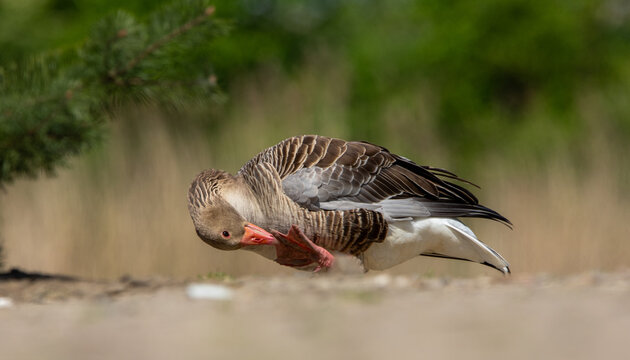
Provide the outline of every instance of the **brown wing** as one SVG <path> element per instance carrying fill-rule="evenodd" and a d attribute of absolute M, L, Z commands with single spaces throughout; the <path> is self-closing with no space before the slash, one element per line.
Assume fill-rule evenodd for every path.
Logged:
<path fill-rule="evenodd" d="M 385 148 L 366 142 L 349 142 L 339 139 L 313 135 L 306 135 L 287 139 L 274 146 L 263 151 L 243 166 L 240 172 L 248 172 L 252 167 L 264 162 L 272 164 L 278 173 L 282 182 L 282 187 L 287 196 L 300 205 L 312 209 L 354 208 L 387 202 L 399 216 L 417 216 L 421 214 L 427 216 L 470 217 L 481 217 L 493 219 L 509 224 L 508 220 L 496 212 L 478 204 L 477 198 L 468 190 L 446 179 L 467 182 L 447 170 L 418 165 L 408 159 L 391 153 Z M 409 210 L 409 215 L 405 213 L 409 207 L 410 200 L 395 202 L 402 199 L 414 199 L 415 210 Z"/>

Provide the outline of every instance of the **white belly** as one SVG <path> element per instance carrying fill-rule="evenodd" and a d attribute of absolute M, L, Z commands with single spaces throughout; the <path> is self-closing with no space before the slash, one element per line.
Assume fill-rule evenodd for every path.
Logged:
<path fill-rule="evenodd" d="M 396 222 L 390 222 L 386 239 L 381 243 L 375 243 L 363 253 L 364 268 L 375 270 L 383 270 L 399 264 L 422 254 L 440 254 L 446 256 L 470 260 L 475 262 L 492 264 L 503 271 L 507 271 L 508 264 L 501 256 L 477 239 L 472 231 L 459 221 L 448 218 L 417 218 L 412 220 Z"/>
<path fill-rule="evenodd" d="M 384 241 L 371 245 L 363 255 L 364 266 L 368 269 L 377 270 L 383 270 L 399 264 L 417 256 L 424 252 L 437 242 L 436 240 L 444 237 L 443 231 L 450 231 L 445 226 L 441 226 L 440 222 L 434 220 L 442 220 L 443 219 L 429 218 L 424 219 L 395 222 L 390 223 L 388 233 Z"/>

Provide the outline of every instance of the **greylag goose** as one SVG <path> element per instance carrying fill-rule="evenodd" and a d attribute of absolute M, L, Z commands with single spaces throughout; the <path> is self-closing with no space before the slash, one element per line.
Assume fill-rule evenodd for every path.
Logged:
<path fill-rule="evenodd" d="M 482 242 L 457 218 L 472 217 L 492 219 L 510 226 L 510 221 L 495 211 L 479 204 L 477 199 L 470 191 L 453 181 L 470 183 L 443 169 L 419 165 L 380 146 L 365 142 L 348 141 L 316 135 L 308 135 L 289 138 L 261 152 L 243 166 L 236 175 L 214 169 L 202 171 L 193 181 L 188 191 L 188 208 L 198 236 L 209 245 L 222 250 L 248 249 L 284 265 L 314 271 L 330 267 L 334 261 L 333 252 L 351 254 L 360 259 L 366 271 L 386 269 L 420 255 L 476 262 L 496 269 L 506 274 L 510 272 L 508 263 L 498 253 Z"/>

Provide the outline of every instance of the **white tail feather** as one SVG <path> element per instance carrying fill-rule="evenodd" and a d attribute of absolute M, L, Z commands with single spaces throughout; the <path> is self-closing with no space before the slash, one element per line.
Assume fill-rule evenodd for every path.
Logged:
<path fill-rule="evenodd" d="M 450 218 L 418 218 L 410 220 L 389 223 L 390 227 L 386 239 L 381 243 L 375 243 L 363 254 L 364 266 L 368 269 L 383 270 L 408 260 L 416 256 L 421 255 L 471 261 L 490 266 L 504 273 L 510 273 L 509 265 L 505 259 L 490 247 L 478 240 L 472 231 L 458 220 Z"/>
<path fill-rule="evenodd" d="M 505 274 L 510 273 L 509 264 L 503 257 L 490 247 L 479 240 L 477 238 L 471 230 L 462 223 L 456 220 L 448 219 L 452 221 L 449 221 L 444 224 L 452 230 L 457 237 L 459 241 L 464 246 L 457 248 L 465 251 L 457 251 L 453 254 L 449 254 L 449 249 L 445 248 L 446 252 L 441 255 L 443 255 L 455 257 L 484 264 L 492 267 L 504 273 Z"/>

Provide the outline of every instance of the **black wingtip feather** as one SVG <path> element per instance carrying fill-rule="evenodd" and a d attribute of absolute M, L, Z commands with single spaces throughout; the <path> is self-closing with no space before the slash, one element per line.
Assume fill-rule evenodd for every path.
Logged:
<path fill-rule="evenodd" d="M 436 202 L 428 201 L 423 201 L 422 204 L 430 211 L 431 216 L 442 217 L 450 217 L 454 218 L 467 217 L 483 218 L 497 221 L 507 226 L 511 229 L 513 225 L 508 219 L 494 210 L 479 204 L 466 204 L 453 201 L 440 201 Z"/>
<path fill-rule="evenodd" d="M 434 173 L 429 167 L 421 166 L 406 158 L 395 155 L 396 163 L 394 164 L 411 171 L 424 178 L 432 182 L 443 190 L 441 195 L 454 200 L 458 200 L 470 204 L 478 204 L 478 199 L 470 191 L 460 186 L 444 180 L 438 177 L 439 174 Z M 443 176 L 460 181 L 468 182 L 460 178 L 449 172 L 446 172 Z"/>
<path fill-rule="evenodd" d="M 487 214 L 489 219 L 497 221 L 505 225 L 511 229 L 513 229 L 513 223 L 508 219 L 496 211 L 487 207 L 478 204 L 474 206 L 485 214 Z"/>
<path fill-rule="evenodd" d="M 474 183 L 468 180 L 464 179 L 460 177 L 454 173 L 444 169 L 430 166 L 421 166 L 428 170 L 436 174 L 436 175 L 444 177 L 458 181 L 466 183 L 480 189 L 481 187 Z"/>
<path fill-rule="evenodd" d="M 494 210 L 479 204 L 478 200 L 472 192 L 460 185 L 441 179 L 440 176 L 472 185 L 480 189 L 479 186 L 467 180 L 461 178 L 449 171 L 444 169 L 427 166 L 421 166 L 416 164 L 412 161 L 403 157 L 397 156 L 395 164 L 413 172 L 427 179 L 437 185 L 443 193 L 446 198 L 456 201 L 462 201 L 465 206 L 467 211 L 456 215 L 459 217 L 476 217 L 489 219 L 497 221 L 512 229 L 513 225 L 511 221 Z"/>

